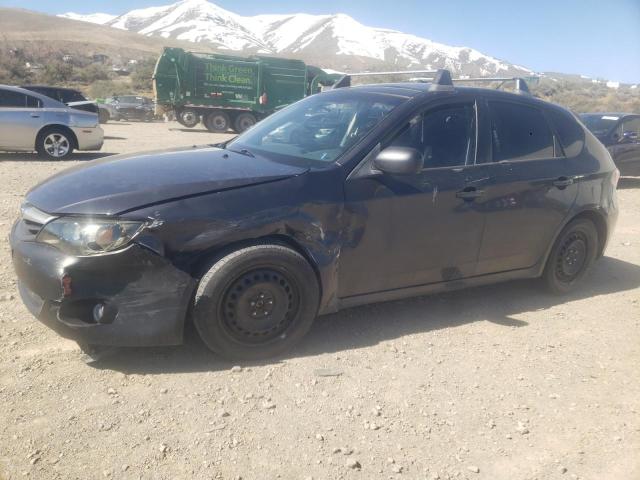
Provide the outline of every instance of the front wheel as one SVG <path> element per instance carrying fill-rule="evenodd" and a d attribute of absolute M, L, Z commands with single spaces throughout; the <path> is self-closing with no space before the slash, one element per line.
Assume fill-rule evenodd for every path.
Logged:
<path fill-rule="evenodd" d="M 586 219 L 578 219 L 570 222 L 562 231 L 556 241 L 548 258 L 543 277 L 548 289 L 554 293 L 567 293 L 574 289 L 584 277 L 592 265 L 596 258 L 599 244 L 597 231 L 593 223 Z"/>
<path fill-rule="evenodd" d="M 201 280 L 196 294 L 193 312 L 194 323 L 204 343 L 214 352 L 228 359 L 253 360 L 280 355 L 299 341 L 310 328 L 317 314 L 319 299 L 319 287 L 314 270 L 302 255 L 284 246 L 267 244 L 247 247 L 229 254 L 214 263 Z"/>
<path fill-rule="evenodd" d="M 230 127 L 231 123 L 229 115 L 223 111 L 214 111 L 206 115 L 204 121 L 205 127 L 210 131 L 216 133 L 223 133 L 227 131 Z"/>
<path fill-rule="evenodd" d="M 184 109 L 177 114 L 176 119 L 179 123 L 188 128 L 192 128 L 196 126 L 200 121 L 200 117 L 196 111 L 192 109 Z"/>

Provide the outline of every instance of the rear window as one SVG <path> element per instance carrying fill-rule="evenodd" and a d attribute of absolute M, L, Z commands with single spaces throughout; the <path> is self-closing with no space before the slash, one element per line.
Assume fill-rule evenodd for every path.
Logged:
<path fill-rule="evenodd" d="M 506 160 L 518 161 L 554 158 L 554 139 L 543 113 L 536 108 L 515 103 L 498 101 L 489 101 L 492 118 L 492 128 L 493 158 L 495 162 Z"/>
<path fill-rule="evenodd" d="M 547 112 L 557 134 L 560 142 L 567 156 L 572 157 L 578 154 L 582 150 L 584 143 L 584 130 L 573 115 L 563 110 L 555 109 L 549 109 Z"/>

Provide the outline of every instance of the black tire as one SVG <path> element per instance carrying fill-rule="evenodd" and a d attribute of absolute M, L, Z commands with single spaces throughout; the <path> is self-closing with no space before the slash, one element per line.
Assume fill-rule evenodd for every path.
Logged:
<path fill-rule="evenodd" d="M 254 360 L 280 355 L 297 343 L 309 330 L 317 314 L 319 299 L 319 288 L 315 272 L 303 256 L 287 247 L 269 244 L 244 247 L 216 261 L 200 281 L 195 298 L 193 313 L 194 323 L 204 343 L 214 352 L 227 359 Z"/>
<path fill-rule="evenodd" d="M 595 226 L 589 219 L 578 219 L 570 222 L 562 231 L 555 242 L 548 259 L 543 276 L 544 281 L 548 289 L 553 293 L 562 294 L 572 291 L 581 281 L 589 270 L 596 259 L 599 246 L 598 232 Z"/>
<path fill-rule="evenodd" d="M 71 134 L 65 129 L 58 127 L 49 127 L 40 132 L 36 140 L 36 150 L 41 157 L 53 160 L 61 160 L 70 156 L 73 152 L 75 144 L 75 140 Z"/>
<path fill-rule="evenodd" d="M 220 110 L 216 110 L 204 116 L 204 122 L 205 126 L 210 132 L 219 133 L 223 133 L 227 132 L 231 125 L 231 121 L 229 115 L 225 112 Z"/>
<path fill-rule="evenodd" d="M 234 128 L 237 133 L 241 133 L 252 127 L 257 122 L 256 118 L 253 114 L 244 112 L 246 113 L 241 113 L 237 115 L 234 121 Z"/>
<path fill-rule="evenodd" d="M 110 119 L 110 115 L 109 111 L 103 108 L 100 108 L 98 113 L 99 119 L 99 123 L 102 124 L 107 124 Z"/>
<path fill-rule="evenodd" d="M 200 123 L 200 116 L 196 110 L 192 109 L 185 109 L 177 112 L 176 119 L 180 124 L 188 128 L 193 128 Z"/>

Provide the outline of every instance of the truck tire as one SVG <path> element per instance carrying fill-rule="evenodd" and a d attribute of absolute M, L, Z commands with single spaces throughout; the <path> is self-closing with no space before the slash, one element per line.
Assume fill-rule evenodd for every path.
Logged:
<path fill-rule="evenodd" d="M 230 128 L 231 124 L 229 115 L 225 111 L 217 110 L 207 114 L 204 120 L 205 127 L 210 131 L 216 133 L 224 133 Z"/>
<path fill-rule="evenodd" d="M 254 360 L 280 355 L 297 343 L 310 329 L 318 311 L 320 290 L 314 270 L 304 257 L 288 247 L 272 244 L 262 244 L 243 248 L 228 254 L 214 263 L 200 281 L 194 300 L 193 320 L 201 338 L 212 351 L 227 359 Z"/>
<path fill-rule="evenodd" d="M 200 117 L 198 113 L 193 109 L 185 109 L 181 111 L 176 114 L 176 120 L 182 125 L 188 128 L 192 128 L 196 126 L 200 121 Z"/>
<path fill-rule="evenodd" d="M 237 133 L 241 133 L 250 128 L 256 123 L 256 118 L 253 114 L 244 112 L 236 116 L 234 123 L 234 128 Z"/>

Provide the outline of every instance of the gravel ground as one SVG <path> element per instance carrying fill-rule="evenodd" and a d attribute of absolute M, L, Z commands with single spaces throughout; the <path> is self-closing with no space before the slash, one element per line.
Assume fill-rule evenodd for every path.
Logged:
<path fill-rule="evenodd" d="M 51 479 L 136 478 L 149 479 L 461 479 L 640 479 L 640 179 L 622 179 L 620 190 L 621 217 L 609 248 L 579 292 L 564 298 L 546 295 L 533 280 L 356 308 L 320 318 L 302 344 L 284 359 L 237 367 L 210 355 L 191 328 L 183 347 L 119 350 L 95 364 L 87 364 L 75 343 L 62 339 L 31 317 L 18 299 L 6 237 L 25 192 L 38 181 L 83 159 L 96 158 L 102 154 L 77 154 L 72 162 L 39 162 L 35 156 L 0 154 L 0 347 L 0 479 Z M 106 124 L 104 154 L 214 142 L 227 136 L 177 128 L 176 124 Z"/>

